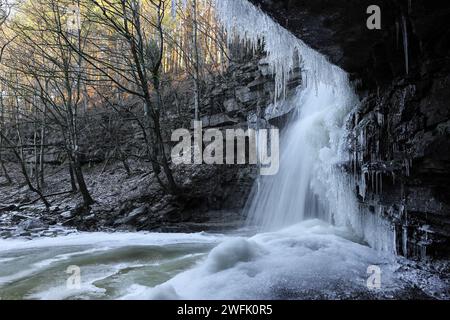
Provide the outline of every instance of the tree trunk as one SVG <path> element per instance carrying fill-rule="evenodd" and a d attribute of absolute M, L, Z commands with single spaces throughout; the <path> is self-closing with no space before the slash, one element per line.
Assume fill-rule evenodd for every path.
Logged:
<path fill-rule="evenodd" d="M 199 84 L 200 78 L 199 54 L 198 41 L 198 32 L 197 9 L 197 0 L 192 0 L 193 20 L 193 39 L 194 61 L 194 73 L 193 71 L 194 79 L 194 107 L 195 111 L 194 120 L 196 121 L 200 121 L 200 82 Z"/>
<path fill-rule="evenodd" d="M 72 192 L 75 193 L 79 190 L 78 189 L 76 182 L 73 168 L 71 163 L 69 161 L 69 171 L 71 184 Z"/>
<path fill-rule="evenodd" d="M 175 195 L 179 193 L 179 189 L 177 185 L 173 176 L 173 173 L 169 165 L 168 159 L 165 151 L 159 119 L 156 119 L 154 125 L 154 131 L 157 141 L 158 149 L 161 161 L 160 162 L 163 168 L 164 173 L 168 182 L 168 191 Z"/>
<path fill-rule="evenodd" d="M 2 168 L 3 174 L 4 175 L 6 179 L 8 184 L 9 184 L 13 183 L 8 173 L 4 162 L 2 158 L 3 136 L 0 136 L 0 164 Z M 3 128 L 5 124 L 4 112 L 3 97 L 3 88 L 0 88 L 0 130 L 3 130 Z"/>
<path fill-rule="evenodd" d="M 79 190 L 83 198 L 83 200 L 85 207 L 87 207 L 95 203 L 95 202 L 91 196 L 86 184 L 83 173 L 81 167 L 81 166 L 78 161 L 78 159 L 75 159 L 72 165 L 73 165 L 73 171 L 77 182 L 79 187 Z"/>
<path fill-rule="evenodd" d="M 41 187 L 44 187 L 45 183 L 45 177 L 44 168 L 45 170 L 44 164 L 45 160 L 45 156 L 44 151 L 45 153 L 46 132 L 46 125 L 47 109 L 46 105 L 44 105 L 44 109 L 42 117 L 41 138 L 40 152 L 39 159 L 40 166 L 39 170 L 40 178 L 39 177 Z"/>
<path fill-rule="evenodd" d="M 2 158 L 1 157 L 1 152 L 0 154 L 0 164 L 2 168 L 3 174 L 6 179 L 8 184 L 11 184 L 12 182 L 12 180 L 8 173 L 4 162 Z"/>
<path fill-rule="evenodd" d="M 0 131 L 0 135 L 11 148 L 18 161 L 19 161 L 20 167 L 26 183 L 30 190 L 31 191 L 37 194 L 46 207 L 48 209 L 49 209 L 51 205 L 50 204 L 45 197 L 41 191 L 33 186 L 32 182 L 28 174 L 25 161 L 21 154 L 24 154 L 16 150 L 16 148 L 12 142 Z M 24 148 L 20 148 L 21 151 Z"/>
<path fill-rule="evenodd" d="M 34 158 L 33 163 L 34 161 L 34 166 L 33 170 L 36 187 L 40 190 L 42 190 L 40 185 L 39 172 L 39 167 L 40 167 L 39 163 L 38 142 L 38 133 L 36 121 L 37 117 L 37 109 L 35 109 L 35 117 L 33 141 L 34 145 L 33 148 Z"/>

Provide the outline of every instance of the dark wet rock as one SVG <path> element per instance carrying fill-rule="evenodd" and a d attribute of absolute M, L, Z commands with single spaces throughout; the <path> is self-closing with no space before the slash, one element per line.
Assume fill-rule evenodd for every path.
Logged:
<path fill-rule="evenodd" d="M 184 221 L 183 220 L 183 213 L 176 207 L 172 205 L 169 205 L 165 207 L 158 212 L 158 215 L 162 217 L 166 220 L 170 222 Z"/>
<path fill-rule="evenodd" d="M 81 203 L 78 203 L 71 211 L 73 215 L 74 216 L 78 216 L 88 214 L 90 212 L 90 208 L 88 208 Z"/>
<path fill-rule="evenodd" d="M 449 37 L 446 31 L 450 29 L 449 11 L 449 3 L 445 1 L 435 1 L 381 0 L 374 2 L 369 0 L 337 1 L 318 0 L 314 1 L 299 0 L 295 1 L 287 0 L 249 0 L 259 6 L 273 18 L 304 41 L 313 48 L 324 54 L 335 64 L 340 66 L 358 79 L 362 79 L 365 87 L 371 87 L 385 83 L 390 83 L 391 79 L 405 75 L 405 59 L 403 50 L 402 25 L 404 16 L 409 36 L 410 71 L 415 69 L 418 73 L 426 70 L 439 68 L 440 59 L 445 59 L 448 53 Z M 382 15 L 382 30 L 369 30 L 365 24 L 369 16 L 366 12 L 368 7 L 375 4 L 380 6 Z"/>
<path fill-rule="evenodd" d="M 237 101 L 233 98 L 226 100 L 223 105 L 224 105 L 225 110 L 230 113 L 234 112 L 239 110 L 239 106 Z"/>
<path fill-rule="evenodd" d="M 12 212 L 11 215 L 11 222 L 17 224 L 25 220 L 28 220 L 33 219 L 33 218 L 27 215 L 25 215 L 20 213 L 16 213 Z"/>
<path fill-rule="evenodd" d="M 72 211 L 66 211 L 60 214 L 61 218 L 65 219 L 69 219 L 73 217 L 74 216 L 74 212 Z"/>
<path fill-rule="evenodd" d="M 17 210 L 17 205 L 12 204 L 8 205 L 6 205 L 0 204 L 0 213 L 5 212 L 7 212 Z"/>
<path fill-rule="evenodd" d="M 79 219 L 77 218 L 70 218 L 70 219 L 62 221 L 61 225 L 65 227 L 76 227 L 80 226 L 78 224 Z M 82 230 L 81 227 L 80 230 Z"/>
<path fill-rule="evenodd" d="M 96 215 L 94 214 L 90 214 L 90 215 L 83 217 L 83 220 L 87 222 L 94 221 L 96 220 Z"/>
<path fill-rule="evenodd" d="M 447 127 L 450 107 L 444 107 L 447 99 L 446 94 L 437 94 L 435 89 L 446 85 L 449 81 L 448 68 L 425 79 L 421 77 L 397 80 L 392 85 L 380 90 L 375 94 L 366 97 L 354 119 L 352 149 L 357 159 L 356 174 L 359 178 L 364 171 L 367 177 L 368 190 L 365 198 L 360 200 L 363 206 L 376 205 L 393 222 L 398 243 L 397 252 L 411 258 L 445 257 L 450 255 L 450 188 L 448 184 L 450 180 L 450 135 Z M 431 107 L 424 108 L 424 103 Z M 378 189 L 371 186 L 378 185 Z M 430 99 L 434 101 L 431 105 Z"/>
<path fill-rule="evenodd" d="M 49 226 L 53 226 L 57 225 L 59 221 L 57 217 L 55 217 L 52 215 L 46 215 L 48 216 L 43 216 L 39 219 L 41 219 L 43 223 L 47 224 Z"/>
<path fill-rule="evenodd" d="M 20 229 L 17 230 L 17 231 L 13 233 L 13 236 L 18 237 L 25 237 L 31 239 L 32 239 L 31 236 L 32 235 L 31 232 L 22 230 Z"/>
<path fill-rule="evenodd" d="M 7 239 L 11 237 L 12 237 L 12 232 L 8 230 L 2 230 L 4 231 L 0 231 L 0 238 Z"/>

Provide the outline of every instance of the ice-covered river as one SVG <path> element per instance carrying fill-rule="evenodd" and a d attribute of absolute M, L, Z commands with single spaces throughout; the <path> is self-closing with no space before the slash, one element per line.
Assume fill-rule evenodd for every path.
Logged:
<path fill-rule="evenodd" d="M 201 233 L 195 234 L 107 233 L 83 233 L 53 238 L 0 240 L 0 298 L 5 299 L 252 299 L 376 298 L 386 298 L 396 295 L 408 286 L 395 273 L 399 266 L 392 257 L 381 254 L 365 245 L 357 242 L 349 232 L 331 226 L 318 220 L 310 220 L 279 231 L 246 236 L 242 233 L 222 235 Z M 367 284 L 369 266 L 378 266 L 381 270 L 381 289 L 371 289 Z M 76 275 L 79 267 L 79 282 L 73 280 Z"/>

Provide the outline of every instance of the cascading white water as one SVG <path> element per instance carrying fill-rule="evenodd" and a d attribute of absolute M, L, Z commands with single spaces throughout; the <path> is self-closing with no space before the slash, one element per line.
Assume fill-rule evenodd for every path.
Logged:
<path fill-rule="evenodd" d="M 297 110 L 298 116 L 285 132 L 281 146 L 281 161 L 279 174 L 275 176 L 262 178 L 247 209 L 249 223 L 259 226 L 264 230 L 276 230 L 312 217 L 326 219 L 338 226 L 350 227 L 358 235 L 365 238 L 374 247 L 384 251 L 395 252 L 395 238 L 393 230 L 383 220 L 379 215 L 371 216 L 360 212 L 355 192 L 355 183 L 338 166 L 351 160 L 345 144 L 347 136 L 346 124 L 353 110 L 357 108 L 359 102 L 346 74 L 343 70 L 329 62 L 324 56 L 307 46 L 304 42 L 276 23 L 258 8 L 245 0 L 219 0 L 215 2 L 219 19 L 225 28 L 230 42 L 238 38 L 253 45 L 255 49 L 263 42 L 267 56 L 266 60 L 275 76 L 275 99 L 285 99 L 287 82 L 291 72 L 299 64 L 302 71 L 302 82 L 291 102 Z"/>
<path fill-rule="evenodd" d="M 354 204 L 355 200 L 350 192 L 345 198 L 335 198 L 335 191 L 338 186 L 337 174 L 331 169 L 341 161 L 340 156 L 345 153 L 340 153 L 341 141 L 345 134 L 343 127 L 347 115 L 357 102 L 351 91 L 337 90 L 332 86 L 319 83 L 316 88 L 309 86 L 299 91 L 293 102 L 299 110 L 298 118 L 290 126 L 285 134 L 282 144 L 281 163 L 280 170 L 277 176 L 263 178 L 259 188 L 248 209 L 248 218 L 250 223 L 261 226 L 266 230 L 273 230 L 297 223 L 308 217 L 327 219 L 337 219 L 335 210 L 330 211 L 328 205 L 332 205 L 332 209 L 339 205 L 336 201 Z"/>
<path fill-rule="evenodd" d="M 301 221 L 308 216 L 318 216 L 320 211 L 329 211 L 327 207 L 337 209 L 338 202 L 354 205 L 356 201 L 350 192 L 346 198 L 336 196 L 338 178 L 333 170 L 333 166 L 345 161 L 342 141 L 345 136 L 344 124 L 347 117 L 359 102 L 349 83 L 347 75 L 343 70 L 329 63 L 325 57 L 310 48 L 300 40 L 272 20 L 260 10 L 245 0 L 221 0 L 216 3 L 220 19 L 228 32 L 228 36 L 231 42 L 237 37 L 253 44 L 254 48 L 263 40 L 268 62 L 275 77 L 276 97 L 283 98 L 290 73 L 299 62 L 302 72 L 302 83 L 291 102 L 298 111 L 298 117 L 290 126 L 285 134 L 282 144 L 280 173 L 276 176 L 265 177 L 248 208 L 249 221 L 266 229 L 277 229 Z M 346 220 L 333 217 L 337 220 Z"/>

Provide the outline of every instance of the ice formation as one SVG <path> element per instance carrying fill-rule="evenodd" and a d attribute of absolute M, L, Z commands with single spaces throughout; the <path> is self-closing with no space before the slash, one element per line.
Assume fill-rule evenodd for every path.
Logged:
<path fill-rule="evenodd" d="M 409 74 L 409 50 L 408 37 L 407 22 L 405 16 L 402 16 L 402 24 L 403 42 L 404 56 L 405 64 L 406 74 Z"/>
<path fill-rule="evenodd" d="M 395 252 L 395 238 L 393 231 L 378 212 L 366 214 L 360 210 L 355 193 L 355 183 L 353 178 L 342 172 L 341 165 L 350 161 L 346 144 L 347 133 L 345 126 L 359 102 L 348 79 L 346 72 L 329 62 L 326 57 L 310 48 L 301 40 L 275 22 L 257 7 L 244 0 L 217 0 L 215 5 L 219 20 L 225 28 L 229 43 L 238 39 L 251 45 L 256 50 L 262 43 L 267 54 L 266 60 L 275 78 L 275 99 L 284 100 L 286 93 L 286 87 L 290 74 L 299 65 L 302 73 L 302 84 L 292 102 L 298 110 L 298 119 L 287 129 L 282 142 L 280 173 L 274 177 L 264 177 L 258 183 L 259 187 L 247 208 L 250 223 L 258 225 L 264 230 L 276 230 L 312 217 L 320 217 L 338 225 L 352 228 L 359 236 L 363 237 L 374 247 L 391 252 Z M 364 129 L 360 137 L 363 146 L 366 139 Z M 378 175 L 372 178 L 378 187 Z M 360 185 L 365 186 L 364 176 Z M 360 192 L 365 195 L 364 187 Z"/>
<path fill-rule="evenodd" d="M 390 263 L 390 258 L 378 254 L 371 248 L 351 241 L 351 235 L 344 230 L 315 219 L 303 222 L 278 231 L 259 234 L 251 238 L 237 238 L 225 241 L 218 246 L 200 263 L 194 268 L 179 274 L 164 284 L 151 288 L 140 285 L 130 286 L 122 299 L 221 299 L 308 299 L 314 298 L 339 299 L 368 292 L 366 284 L 367 274 L 367 266 L 374 264 L 381 265 L 383 269 L 384 290 L 390 288 L 392 273 L 395 269 Z"/>
<path fill-rule="evenodd" d="M 275 88 L 276 98 L 285 97 L 286 91 L 286 84 L 289 79 L 289 75 L 299 63 L 302 69 L 302 73 L 303 83 L 312 84 L 317 89 L 320 82 L 338 88 L 336 84 L 346 80 L 347 76 L 340 68 L 329 63 L 326 58 L 309 47 L 302 41 L 276 23 L 269 17 L 260 10 L 246 0 L 216 0 L 215 5 L 219 20 L 227 32 L 228 43 L 240 39 L 251 44 L 255 51 L 261 43 L 264 43 L 264 47 L 267 54 L 267 62 L 270 67 L 270 71 L 274 74 L 276 82 Z"/>

